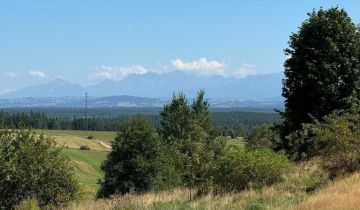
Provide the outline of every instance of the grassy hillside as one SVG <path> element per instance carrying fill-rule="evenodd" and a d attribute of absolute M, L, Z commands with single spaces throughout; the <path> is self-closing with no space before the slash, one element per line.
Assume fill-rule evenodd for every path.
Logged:
<path fill-rule="evenodd" d="M 116 134 L 115 132 L 91 131 L 88 132 L 84 131 L 50 130 L 41 130 L 44 134 L 53 138 L 54 138 L 58 145 L 64 146 L 63 152 L 68 155 L 74 168 L 76 176 L 82 185 L 85 191 L 85 197 L 94 197 L 99 187 L 97 181 L 103 177 L 103 173 L 100 169 L 101 163 L 105 160 L 108 153 L 110 149 L 111 141 L 115 138 Z M 90 150 L 82 150 L 78 149 L 83 145 L 89 146 Z M 88 135 L 94 136 L 96 139 L 87 139 Z"/>
<path fill-rule="evenodd" d="M 319 209 L 336 210 L 341 210 L 345 209 L 354 210 L 360 208 L 360 173 L 356 173 L 348 177 L 342 178 L 330 183 L 326 186 L 320 190 L 298 205 L 293 209 L 304 210 L 315 210 Z"/>
<path fill-rule="evenodd" d="M 102 151 L 109 151 L 111 148 L 111 142 L 116 136 L 116 132 L 96 131 L 83 131 L 63 130 L 39 130 L 46 135 L 54 138 L 58 145 L 65 146 L 63 147 L 68 148 L 79 149 L 83 145 L 88 146 L 91 150 Z M 87 136 L 93 136 L 95 139 L 88 139 Z"/>
<path fill-rule="evenodd" d="M 64 149 L 63 152 L 68 155 L 71 159 L 71 164 L 72 162 L 75 172 L 76 176 L 83 186 L 85 191 L 86 197 L 93 197 L 96 193 L 99 188 L 97 181 L 103 177 L 103 173 L 100 169 L 100 165 L 106 158 L 108 152 L 104 151 L 78 150 L 80 149 Z"/>

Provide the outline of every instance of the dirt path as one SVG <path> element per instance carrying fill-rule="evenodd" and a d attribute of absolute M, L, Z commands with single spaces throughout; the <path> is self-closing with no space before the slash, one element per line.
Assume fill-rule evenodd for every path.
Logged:
<path fill-rule="evenodd" d="M 111 150 L 112 147 L 109 145 L 101 141 L 98 141 L 99 143 L 108 149 Z"/>

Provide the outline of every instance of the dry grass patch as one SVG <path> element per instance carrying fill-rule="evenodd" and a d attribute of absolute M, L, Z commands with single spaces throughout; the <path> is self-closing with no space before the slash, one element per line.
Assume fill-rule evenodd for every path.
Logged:
<path fill-rule="evenodd" d="M 356 173 L 349 177 L 341 179 L 336 180 L 310 197 L 302 203 L 294 208 L 292 209 L 301 210 L 315 210 L 319 209 L 336 210 L 346 210 L 359 209 L 360 205 L 360 173 Z"/>
<path fill-rule="evenodd" d="M 167 191 L 155 193 L 148 193 L 137 195 L 126 195 L 107 199 L 91 200 L 78 203 L 74 203 L 66 209 L 73 210 L 97 210 L 120 209 L 156 209 L 160 210 L 191 209 L 213 209 L 215 210 L 220 209 L 224 210 L 241 209 L 266 209 L 270 210 L 274 209 L 281 210 L 289 209 L 294 203 L 300 200 L 292 193 L 284 191 L 280 191 L 273 187 L 268 187 L 260 191 L 256 190 L 250 190 L 239 193 L 214 196 L 215 195 L 210 195 L 197 198 L 195 197 L 191 200 L 189 200 L 189 191 L 186 189 L 176 189 L 171 191 Z"/>
<path fill-rule="evenodd" d="M 81 147 L 79 146 L 88 146 L 91 150 L 104 151 L 109 151 L 111 148 L 111 146 L 103 142 L 96 140 L 90 140 L 78 137 L 70 136 L 52 136 L 56 142 L 58 146 L 63 146 L 67 148 L 71 148 L 78 149 Z"/>
<path fill-rule="evenodd" d="M 91 200 L 84 202 L 78 203 L 74 203 L 66 209 L 71 210 L 97 210 L 120 209 L 153 209 L 153 206 L 155 203 L 162 202 L 185 201 L 187 200 L 188 196 L 187 191 L 179 189 L 175 189 L 175 190 L 156 193 L 147 193 L 139 195 L 132 195 L 130 194 L 109 199 L 105 199 Z"/>

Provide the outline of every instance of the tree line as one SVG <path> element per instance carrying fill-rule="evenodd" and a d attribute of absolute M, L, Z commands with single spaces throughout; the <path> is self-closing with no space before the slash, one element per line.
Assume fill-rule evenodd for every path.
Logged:
<path fill-rule="evenodd" d="M 30 111 L 31 112 L 19 112 L 11 113 L 3 111 L 0 111 L 0 128 L 29 128 L 38 129 L 61 130 L 80 130 L 103 131 L 119 131 L 126 123 L 128 118 L 135 114 L 127 115 L 123 115 L 116 117 L 88 117 L 90 118 L 79 117 L 69 118 L 68 116 L 58 117 L 50 117 L 43 113 Z M 239 112 L 238 112 L 216 112 L 211 113 L 213 125 L 217 128 L 219 135 L 235 137 L 238 136 L 247 136 L 250 132 L 252 128 L 265 124 L 272 124 L 281 122 L 280 114 L 274 113 Z M 149 120 L 155 129 L 159 129 L 161 118 L 159 114 L 144 115 L 144 117 Z"/>

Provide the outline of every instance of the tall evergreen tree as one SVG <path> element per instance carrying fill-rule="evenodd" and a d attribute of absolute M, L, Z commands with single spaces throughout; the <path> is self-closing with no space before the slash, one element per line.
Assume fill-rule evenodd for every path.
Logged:
<path fill-rule="evenodd" d="M 195 121 L 197 121 L 200 126 L 204 129 L 209 132 L 212 132 L 213 128 L 211 116 L 211 114 L 209 110 L 209 104 L 207 100 L 205 98 L 205 92 L 204 90 L 200 90 L 196 98 L 193 102 L 191 106 L 192 110 L 192 116 Z"/>
<path fill-rule="evenodd" d="M 162 135 L 165 142 L 169 143 L 180 142 L 185 140 L 188 138 L 191 127 L 191 110 L 188 103 L 186 96 L 181 92 L 177 97 L 174 92 L 173 98 L 170 104 L 166 104 L 163 109 L 160 113 L 161 119 L 160 123 L 161 125 L 160 132 Z"/>
<path fill-rule="evenodd" d="M 209 106 L 208 102 L 205 98 L 205 93 L 202 89 L 190 107 L 187 101 L 185 95 L 174 96 L 172 102 L 164 106 L 164 109 L 161 113 L 161 130 L 165 143 L 172 146 L 171 149 L 173 149 L 175 158 L 179 160 L 177 163 L 179 171 L 182 175 L 183 184 L 188 187 L 190 190 L 196 186 L 202 193 L 206 193 L 209 189 L 212 180 L 211 173 L 213 162 L 223 150 L 225 144 L 222 140 L 218 139 L 215 130 L 212 125 L 211 116 L 209 110 Z"/>

